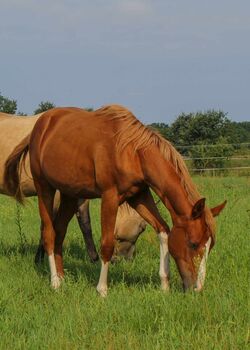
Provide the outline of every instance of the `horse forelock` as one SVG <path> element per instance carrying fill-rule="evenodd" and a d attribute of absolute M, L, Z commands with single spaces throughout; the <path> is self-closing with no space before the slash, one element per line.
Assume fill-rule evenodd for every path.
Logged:
<path fill-rule="evenodd" d="M 145 149 L 150 146 L 153 145 L 157 146 L 164 158 L 171 163 L 175 170 L 187 195 L 189 201 L 193 206 L 201 197 L 201 196 L 192 180 L 187 167 L 183 158 L 170 142 L 163 137 L 159 132 L 150 127 L 143 125 L 129 110 L 122 106 L 118 105 L 108 105 L 98 110 L 97 114 L 108 117 L 111 120 L 117 121 L 118 127 L 115 135 L 116 139 L 117 152 L 122 152 L 128 145 L 132 145 L 135 152 L 140 149 Z M 215 233 L 215 221 L 209 208 L 205 207 L 205 221 L 213 238 Z"/>

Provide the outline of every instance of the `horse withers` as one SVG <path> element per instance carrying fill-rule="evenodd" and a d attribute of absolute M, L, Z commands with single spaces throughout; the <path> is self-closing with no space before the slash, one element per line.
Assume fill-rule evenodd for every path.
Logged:
<path fill-rule="evenodd" d="M 170 143 L 154 131 L 146 127 L 123 106 L 111 105 L 92 112 L 80 109 L 60 108 L 53 109 L 43 114 L 36 124 L 29 139 L 24 139 L 10 156 L 6 164 L 5 175 L 5 183 L 10 193 L 16 194 L 17 200 L 22 201 L 22 195 L 18 173 L 21 158 L 29 152 L 32 175 L 38 196 L 40 217 L 43 223 L 43 242 L 49 258 L 52 288 L 58 288 L 64 274 L 62 254 L 62 245 L 68 224 L 75 212 L 78 198 L 101 198 L 101 219 L 102 233 L 101 248 L 102 266 L 97 290 L 104 297 L 107 293 L 107 284 L 108 268 L 114 249 L 114 232 L 116 217 L 119 205 L 126 201 L 157 231 L 160 242 L 160 274 L 162 289 L 169 290 L 169 260 L 168 243 L 170 252 L 174 258 L 180 273 L 185 289 L 190 288 L 201 289 L 204 283 L 206 259 L 215 241 L 215 224 L 213 215 L 218 215 L 225 203 L 211 210 L 205 206 L 205 199 L 200 196 L 191 179 L 183 159 Z M 171 232 L 159 213 L 150 192 L 150 188 L 156 193 L 171 214 L 173 225 Z M 60 191 L 61 199 L 59 210 L 53 225 L 53 202 L 56 189 Z"/>

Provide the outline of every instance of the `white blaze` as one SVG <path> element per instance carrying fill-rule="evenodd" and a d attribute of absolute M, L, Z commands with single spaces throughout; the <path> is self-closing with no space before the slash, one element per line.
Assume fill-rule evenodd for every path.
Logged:
<path fill-rule="evenodd" d="M 205 251 L 201 262 L 200 265 L 198 273 L 197 278 L 196 284 L 195 291 L 200 291 L 203 287 L 205 281 L 206 271 L 206 264 L 208 256 L 210 246 L 211 242 L 211 238 L 210 236 L 206 244 L 205 245 Z"/>

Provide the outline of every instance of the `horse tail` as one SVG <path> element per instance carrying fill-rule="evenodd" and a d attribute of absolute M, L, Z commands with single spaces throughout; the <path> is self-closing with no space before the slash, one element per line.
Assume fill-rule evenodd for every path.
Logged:
<path fill-rule="evenodd" d="M 24 195 L 21 188 L 21 181 L 20 177 L 22 167 L 29 149 L 30 134 L 24 138 L 16 147 L 12 152 L 7 159 L 5 163 L 4 176 L 4 186 L 6 189 L 8 194 L 14 197 L 19 202 L 23 205 L 24 199 Z"/>

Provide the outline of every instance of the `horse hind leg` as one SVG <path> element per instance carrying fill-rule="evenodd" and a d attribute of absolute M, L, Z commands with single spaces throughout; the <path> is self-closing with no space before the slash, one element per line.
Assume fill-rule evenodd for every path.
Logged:
<path fill-rule="evenodd" d="M 82 200 L 78 200 L 78 210 L 76 214 L 78 222 L 79 225 L 83 235 L 84 240 L 88 255 L 90 259 L 93 263 L 99 260 L 99 258 L 95 245 L 93 238 L 91 225 L 91 221 L 89 211 L 89 200 L 88 200 L 80 199 Z"/>
<path fill-rule="evenodd" d="M 55 232 L 53 226 L 53 206 L 55 191 L 47 182 L 43 180 L 38 180 L 40 181 L 34 179 L 35 186 L 37 191 L 38 199 L 39 210 L 42 224 L 42 237 L 43 245 L 44 249 L 48 256 L 50 270 L 51 280 L 51 284 L 52 288 L 57 289 L 60 285 L 61 281 L 57 273 L 54 254 L 55 236 Z"/>
<path fill-rule="evenodd" d="M 40 239 L 35 257 L 35 264 L 38 265 L 42 264 L 44 262 L 45 250 L 43 244 L 42 231 L 43 233 L 43 225 L 41 221 L 40 230 L 41 235 Z M 57 190 L 54 198 L 53 211 L 53 220 L 54 220 L 57 214 L 58 209 L 60 204 L 60 194 Z"/>
<path fill-rule="evenodd" d="M 62 250 L 63 243 L 66 233 L 68 225 L 70 221 L 75 213 L 77 209 L 77 200 L 69 197 L 65 195 L 61 194 L 60 205 L 56 216 L 54 222 L 54 228 L 56 233 L 55 240 L 55 260 L 57 272 L 59 277 L 62 278 L 64 277 Z"/>

